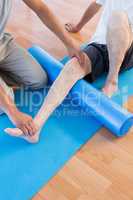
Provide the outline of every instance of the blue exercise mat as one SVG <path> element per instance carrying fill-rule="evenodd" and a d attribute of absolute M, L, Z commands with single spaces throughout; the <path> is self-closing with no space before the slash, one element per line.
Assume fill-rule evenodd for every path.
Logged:
<path fill-rule="evenodd" d="M 29 200 L 38 192 L 40 188 L 46 184 L 83 145 L 102 127 L 101 123 L 97 121 L 93 116 L 87 115 L 81 107 L 70 106 L 68 97 L 63 103 L 53 114 L 49 119 L 42 131 L 40 143 L 35 145 L 31 145 L 20 139 L 10 137 L 3 132 L 4 128 L 13 126 L 5 115 L 0 116 L 0 131 L 1 135 L 0 140 L 1 151 L 0 164 L 0 199 L 5 200 Z M 21 110 L 30 114 L 34 116 L 41 105 L 43 101 L 43 97 L 48 92 L 45 90 L 40 90 L 39 92 L 25 91 L 24 95 L 21 95 L 19 91 L 16 94 L 16 101 L 18 106 Z M 133 70 L 130 70 L 121 75 L 120 80 L 120 87 L 122 92 L 119 93 L 113 97 L 113 100 L 121 104 L 128 96 L 133 94 L 133 83 L 132 85 Z M 97 87 L 101 87 L 103 80 L 103 78 L 96 83 Z M 23 107 L 21 103 L 19 102 L 23 102 Z M 33 104 L 30 104 L 32 100 Z"/>

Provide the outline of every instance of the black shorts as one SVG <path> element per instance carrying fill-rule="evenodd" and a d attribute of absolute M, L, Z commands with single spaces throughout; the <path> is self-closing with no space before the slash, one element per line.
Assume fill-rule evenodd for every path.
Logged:
<path fill-rule="evenodd" d="M 83 49 L 83 52 L 85 52 L 91 61 L 92 66 L 92 70 L 91 74 L 89 74 L 85 77 L 85 81 L 86 80 L 90 82 L 93 82 L 98 78 L 105 73 L 108 73 L 109 69 L 109 57 L 108 52 L 107 45 L 105 45 L 94 43 L 90 43 L 88 46 Z M 129 49 L 126 54 L 123 62 L 120 69 L 120 72 L 133 68 L 133 42 L 131 46 Z"/>

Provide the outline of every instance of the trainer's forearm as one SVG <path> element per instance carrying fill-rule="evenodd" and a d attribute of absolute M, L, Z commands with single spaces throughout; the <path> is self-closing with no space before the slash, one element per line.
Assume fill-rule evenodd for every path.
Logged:
<path fill-rule="evenodd" d="M 46 4 L 43 0 L 23 0 L 37 15 L 41 20 L 51 31 L 55 33 L 60 40 L 67 46 L 71 46 L 72 40 L 66 30 L 64 29 L 59 20 L 53 13 L 51 10 Z"/>
<path fill-rule="evenodd" d="M 17 108 L 13 101 L 7 94 L 1 85 L 0 86 L 0 107 L 3 111 L 4 112 L 9 116 L 12 115 L 16 110 L 17 112 Z"/>
<path fill-rule="evenodd" d="M 79 27 L 80 30 L 84 25 L 90 21 L 99 10 L 101 7 L 101 5 L 100 5 L 95 2 L 94 2 L 92 3 L 91 3 L 87 9 L 79 22 L 77 26 Z"/>
<path fill-rule="evenodd" d="M 42 22 L 53 32 L 57 35 L 58 39 L 59 37 L 61 41 L 67 46 L 71 45 L 72 40 L 67 32 L 63 27 L 58 19 L 45 4 L 44 6 L 42 6 L 41 10 L 37 13 Z"/>

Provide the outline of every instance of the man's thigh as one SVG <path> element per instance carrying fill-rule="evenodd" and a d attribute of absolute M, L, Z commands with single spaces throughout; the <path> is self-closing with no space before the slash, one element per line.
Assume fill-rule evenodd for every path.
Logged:
<path fill-rule="evenodd" d="M 96 43 L 90 43 L 88 46 L 83 49 L 83 52 L 87 55 L 90 60 L 91 64 L 91 73 L 86 76 L 85 79 L 86 80 L 89 82 L 94 82 L 96 80 L 105 73 L 109 70 L 109 60 L 107 46 L 105 45 L 100 44 Z"/>
<path fill-rule="evenodd" d="M 24 86 L 29 88 L 36 89 L 43 88 L 47 83 L 47 75 L 46 73 L 33 57 L 29 54 L 27 50 L 24 49 L 17 44 L 16 45 L 15 41 L 11 41 L 7 46 L 6 52 L 6 56 L 4 60 L 0 63 L 0 69 L 3 75 L 2 77 L 3 77 L 8 84 L 13 85 L 15 84 L 16 85 Z"/>

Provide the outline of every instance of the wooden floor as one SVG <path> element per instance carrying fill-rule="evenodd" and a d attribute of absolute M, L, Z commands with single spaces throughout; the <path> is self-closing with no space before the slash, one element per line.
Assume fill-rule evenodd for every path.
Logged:
<path fill-rule="evenodd" d="M 133 131 L 131 130 L 128 135 L 120 139 L 117 139 L 110 134 L 106 129 L 102 129 L 68 162 L 65 166 L 45 187 L 40 190 L 33 200 L 133 200 Z M 37 18 L 23 4 L 20 0 L 14 0 L 14 6 L 12 16 L 9 21 L 8 30 L 13 33 L 19 43 L 25 47 L 29 47 L 35 42 L 44 48 L 57 58 L 61 58 L 66 54 L 66 50 L 59 40 L 43 26 Z M 76 22 L 90 1 L 86 0 L 45 0 L 45 1 L 61 19 L 63 24 L 64 23 L 71 20 Z M 81 43 L 88 40 L 94 31 L 98 17 L 97 15 L 84 29 L 80 34 L 72 35 L 75 39 Z M 129 110 L 133 112 L 133 98 L 129 98 L 129 103 L 125 105 Z"/>

